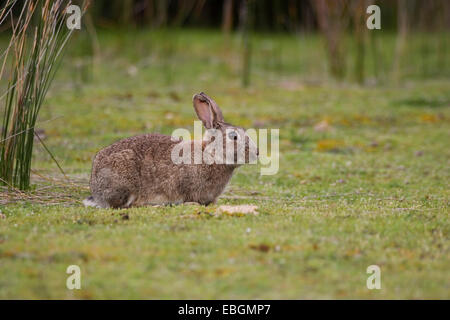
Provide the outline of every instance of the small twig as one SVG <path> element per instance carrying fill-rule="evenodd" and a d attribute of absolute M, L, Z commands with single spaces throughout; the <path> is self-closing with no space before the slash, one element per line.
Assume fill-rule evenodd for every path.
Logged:
<path fill-rule="evenodd" d="M 44 180 L 49 182 L 57 184 L 63 187 L 70 187 L 68 186 L 75 188 L 87 188 L 85 187 L 77 184 L 68 178 L 67 180 L 68 184 L 57 180 L 57 179 L 52 178 L 48 177 L 45 176 L 32 169 L 31 168 L 32 173 L 38 176 Z"/>
<path fill-rule="evenodd" d="M 14 135 L 9 136 L 2 140 L 0 140 L 0 144 L 1 143 L 10 139 L 21 134 L 26 132 L 35 128 L 35 126 L 34 126 L 27 129 L 14 134 Z M 59 116 L 57 117 L 43 121 L 35 123 L 38 124 L 38 123 L 40 124 L 49 122 L 60 118 L 64 116 Z"/>
<path fill-rule="evenodd" d="M 6 181 L 1 178 L 0 177 L 0 181 L 1 181 L 7 185 L 8 187 L 12 189 L 16 192 L 21 194 L 25 194 L 25 193 L 21 191 L 22 190 L 16 188 L 10 184 Z"/>
<path fill-rule="evenodd" d="M 44 143 L 37 133 L 35 131 L 34 134 L 38 139 L 42 145 L 51 157 L 58 167 L 61 172 L 65 178 L 69 181 L 69 179 L 66 175 L 62 168 L 54 156 Z"/>

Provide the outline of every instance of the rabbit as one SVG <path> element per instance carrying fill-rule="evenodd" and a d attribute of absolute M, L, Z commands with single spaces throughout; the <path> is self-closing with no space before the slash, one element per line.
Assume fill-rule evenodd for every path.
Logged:
<path fill-rule="evenodd" d="M 83 201 L 84 205 L 100 208 L 122 208 L 137 207 L 149 205 L 167 205 L 187 203 L 196 203 L 206 206 L 216 201 L 233 175 L 234 170 L 242 164 L 257 160 L 258 154 L 258 149 L 253 141 L 241 127 L 237 127 L 225 122 L 221 110 L 214 100 L 202 92 L 193 96 L 193 106 L 198 118 L 202 121 L 203 126 L 207 129 L 202 141 L 186 141 L 169 136 L 156 133 L 145 134 L 127 138 L 120 140 L 101 150 L 96 154 L 93 160 L 90 183 L 91 196 Z M 222 134 L 224 153 L 231 151 L 232 161 L 217 161 L 197 164 L 193 162 L 176 164 L 172 159 L 172 151 L 174 147 L 181 147 L 188 146 L 192 150 L 199 150 L 216 160 L 220 152 L 216 150 L 208 150 L 212 141 L 210 132 L 214 132 L 214 128 Z M 245 158 L 243 162 L 236 161 L 240 151 L 245 151 Z M 194 159 L 194 151 L 189 158 Z"/>

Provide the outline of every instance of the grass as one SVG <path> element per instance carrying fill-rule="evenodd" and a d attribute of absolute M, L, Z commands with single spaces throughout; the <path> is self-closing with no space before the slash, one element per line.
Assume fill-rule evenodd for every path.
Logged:
<path fill-rule="evenodd" d="M 45 129 L 46 143 L 74 184 L 71 188 L 56 185 L 34 175 L 34 190 L 21 201 L 0 205 L 5 218 L 0 220 L 0 298 L 92 299 L 97 298 L 223 298 L 272 298 L 276 299 L 333 298 L 380 298 L 449 299 L 449 294 L 449 153 L 450 86 L 448 66 L 431 79 L 411 67 L 400 85 L 356 86 L 349 82 L 337 84 L 325 77 L 326 66 L 321 42 L 314 36 L 300 38 L 277 35 L 260 35 L 255 38 L 252 83 L 248 89 L 241 89 L 239 39 L 231 36 L 226 43 L 219 33 L 207 31 L 161 31 L 122 33 L 99 32 L 101 57 L 85 65 L 83 43 L 76 42 L 55 80 L 38 120 L 38 128 Z M 121 138 L 144 132 L 171 133 L 177 126 L 192 129 L 194 116 L 190 97 L 203 90 L 216 99 L 229 122 L 247 127 L 258 125 L 268 128 L 280 128 L 280 170 L 275 176 L 259 176 L 259 166 L 241 167 L 217 204 L 255 204 L 259 206 L 259 216 L 215 215 L 216 207 L 184 206 L 119 210 L 84 209 L 80 201 L 89 194 L 87 188 L 92 156 L 101 148 Z M 36 145 L 33 165 L 34 173 L 64 181 L 47 151 Z M 80 265 L 82 274 L 82 289 L 71 291 L 66 288 L 66 268 L 72 264 Z M 382 290 L 368 290 L 366 268 L 373 263 L 381 267 Z M 386 35 L 384 51 L 395 43 Z M 33 192 L 42 202 L 32 200 Z"/>

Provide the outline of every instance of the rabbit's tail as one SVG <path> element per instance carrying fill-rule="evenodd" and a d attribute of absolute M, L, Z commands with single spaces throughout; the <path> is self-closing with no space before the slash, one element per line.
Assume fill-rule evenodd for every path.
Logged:
<path fill-rule="evenodd" d="M 91 196 L 83 200 L 83 205 L 84 203 L 85 207 L 94 207 L 99 208 L 99 206 L 95 201 L 93 197 L 94 196 Z"/>

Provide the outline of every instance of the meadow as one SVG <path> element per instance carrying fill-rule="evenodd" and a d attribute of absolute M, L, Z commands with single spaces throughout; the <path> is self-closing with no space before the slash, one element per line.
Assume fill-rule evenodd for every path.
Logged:
<path fill-rule="evenodd" d="M 98 31 L 98 43 L 91 44 L 81 34 L 74 38 L 41 111 L 37 126 L 43 133 L 44 142 L 65 173 L 65 178 L 40 142 L 35 142 L 32 190 L 24 193 L 2 188 L 0 202 L 0 298 L 51 299 L 147 298 L 152 299 L 400 299 L 450 299 L 449 183 L 450 139 L 450 58 L 441 41 L 423 60 L 419 46 L 430 37 L 417 34 L 409 43 L 409 55 L 402 61 L 403 78 L 396 84 L 388 80 L 395 38 L 387 35 L 378 40 L 377 51 L 369 51 L 367 59 L 368 82 L 364 85 L 355 85 L 350 76 L 339 83 L 327 77 L 327 63 L 322 41 L 315 35 L 256 34 L 252 40 L 251 85 L 246 89 L 241 86 L 241 41 L 239 35 L 224 36 L 216 31 L 183 30 L 125 31 L 118 32 Z M 92 158 L 98 150 L 121 138 L 151 132 L 170 134 L 176 128 L 193 128 L 192 94 L 204 91 L 219 103 L 228 122 L 248 128 L 280 128 L 280 166 L 277 175 L 261 176 L 259 164 L 240 167 L 215 206 L 186 205 L 112 210 L 84 208 L 81 202 L 89 193 L 88 183 Z M 250 204 L 258 206 L 259 215 L 219 214 L 217 207 L 225 204 Z M 66 268 L 70 265 L 80 265 L 82 289 L 68 291 Z M 381 268 L 382 290 L 368 290 L 366 268 L 376 264 Z"/>

